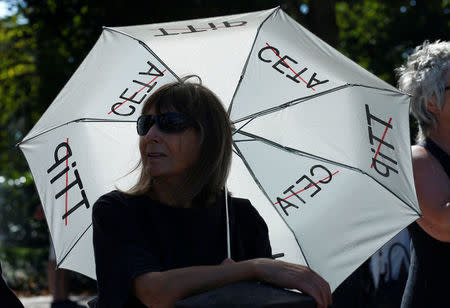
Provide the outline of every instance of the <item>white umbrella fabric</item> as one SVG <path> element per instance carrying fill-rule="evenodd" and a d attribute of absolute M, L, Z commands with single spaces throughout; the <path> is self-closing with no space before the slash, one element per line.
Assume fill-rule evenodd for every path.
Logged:
<path fill-rule="evenodd" d="M 31 168 L 44 209 L 55 248 L 58 265 L 95 278 L 95 268 L 92 244 L 91 209 L 96 199 L 116 186 L 126 188 L 136 181 L 136 173 L 128 174 L 138 161 L 138 139 L 134 126 L 144 100 L 163 84 L 177 80 L 182 76 L 195 73 L 221 98 L 235 127 L 233 164 L 227 186 L 234 195 L 249 198 L 267 222 L 274 253 L 285 253 L 284 260 L 310 266 L 329 282 L 333 290 L 360 264 L 397 233 L 420 216 L 412 174 L 408 117 L 409 97 L 365 70 L 335 50 L 298 24 L 279 8 L 259 12 L 176 22 L 105 29 L 90 53 L 38 122 L 20 144 Z"/>

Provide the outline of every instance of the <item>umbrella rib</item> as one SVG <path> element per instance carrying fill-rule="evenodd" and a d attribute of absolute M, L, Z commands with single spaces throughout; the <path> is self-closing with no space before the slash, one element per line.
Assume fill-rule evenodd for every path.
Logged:
<path fill-rule="evenodd" d="M 345 84 L 322 92 L 299 98 L 292 100 L 277 106 L 271 107 L 267 109 L 248 115 L 236 120 L 232 121 L 232 125 L 233 124 L 247 120 L 247 119 L 259 117 L 265 115 L 284 109 L 288 107 L 294 106 L 298 104 L 312 99 L 320 96 L 334 92 L 354 86 L 358 86 L 357 85 L 349 84 Z"/>
<path fill-rule="evenodd" d="M 164 61 L 154 52 L 153 51 L 146 43 L 124 32 L 112 28 L 104 27 L 104 30 L 108 30 L 109 31 L 118 33 L 126 36 L 137 41 L 140 44 L 153 56 L 177 79 L 180 83 L 181 79 L 178 76 L 178 75 L 174 73 Z"/>
<path fill-rule="evenodd" d="M 310 153 L 298 150 L 293 148 L 287 147 L 275 142 L 257 135 L 256 135 L 243 131 L 238 132 L 243 135 L 253 139 L 254 140 L 238 140 L 234 141 L 235 143 L 242 142 L 255 141 L 259 141 L 274 147 L 288 152 L 294 154 L 305 157 L 310 158 L 317 160 L 335 165 L 349 169 L 353 171 L 361 172 L 362 173 L 366 173 L 358 168 L 353 167 L 348 165 L 324 158 Z"/>
<path fill-rule="evenodd" d="M 258 28 L 255 36 L 253 42 L 252 47 L 251 47 L 244 66 L 241 73 L 239 80 L 229 106 L 228 111 L 228 113 L 230 116 L 235 96 L 239 89 L 245 73 L 248 65 L 249 60 L 255 45 L 261 29 L 265 22 L 273 15 L 277 13 L 280 9 L 279 5 L 277 8 L 262 21 Z"/>
<path fill-rule="evenodd" d="M 80 236 L 75 242 L 66 254 L 62 257 L 61 261 L 57 264 L 57 269 L 62 264 L 69 254 L 74 248 L 79 241 L 81 240 L 88 230 L 92 227 L 92 223 L 91 223 Z"/>
<path fill-rule="evenodd" d="M 19 146 L 42 135 L 59 128 L 63 126 L 68 125 L 72 123 L 87 122 L 105 122 L 124 123 L 128 123 L 137 122 L 134 120 L 124 120 L 106 119 L 86 118 L 82 118 L 74 120 L 55 126 L 42 132 L 27 139 L 25 139 L 15 145 Z"/>
<path fill-rule="evenodd" d="M 320 96 L 345 89 L 351 87 L 361 87 L 378 90 L 391 92 L 397 94 L 404 94 L 410 96 L 410 95 L 403 93 L 399 91 L 395 91 L 390 89 L 384 88 L 375 87 L 361 84 L 345 84 L 322 92 L 300 98 L 295 99 L 274 107 L 269 108 L 246 116 L 236 120 L 232 121 L 232 125 L 233 124 L 244 121 L 250 118 L 254 118 L 269 114 L 304 102 Z"/>
<path fill-rule="evenodd" d="M 408 207 L 414 211 L 419 217 L 423 217 L 417 210 L 390 189 L 383 184 L 375 178 L 366 172 L 359 168 L 353 167 L 346 164 L 341 163 L 331 160 L 306 152 L 295 149 L 289 147 L 283 146 L 277 143 L 267 139 L 244 131 L 240 131 L 240 134 L 251 138 L 254 140 L 240 140 L 234 141 L 234 143 L 243 142 L 255 141 L 259 141 L 264 143 L 268 145 L 288 152 L 293 154 L 318 160 L 324 162 L 339 166 L 362 174 L 367 176 L 373 180 L 388 191 Z"/>
<path fill-rule="evenodd" d="M 233 131 L 232 135 L 234 135 L 239 132 L 247 125 L 256 118 L 252 118 L 250 119 L 240 127 L 237 129 Z"/>
<path fill-rule="evenodd" d="M 367 88 L 380 90 L 390 92 L 397 94 L 401 94 L 406 95 L 410 97 L 413 96 L 409 94 L 401 91 L 399 90 L 395 90 L 387 88 L 383 88 L 372 86 L 361 84 L 357 84 L 353 83 L 355 84 L 350 84 L 348 85 L 354 86 L 363 87 Z"/>
<path fill-rule="evenodd" d="M 238 156 L 240 157 L 247 169 L 254 181 L 263 193 L 269 202 L 271 204 L 273 203 L 272 202 L 268 194 L 263 187 L 257 178 L 247 161 L 244 156 L 239 149 L 239 148 L 235 142 L 233 142 L 233 146 L 236 151 L 238 152 Z M 276 210 L 276 212 L 285 223 L 287 227 L 291 232 L 293 236 L 296 241 L 302 255 L 305 261 L 307 266 L 310 267 L 309 263 L 303 251 L 302 246 L 298 240 L 295 234 L 295 233 L 290 226 L 285 220 L 281 214 Z"/>
<path fill-rule="evenodd" d="M 363 171 L 360 171 L 364 174 L 369 177 L 376 182 L 381 186 L 391 193 L 393 195 L 399 199 L 401 201 L 407 206 L 415 212 L 419 217 L 420 218 L 424 216 L 408 203 L 401 198 L 390 189 L 380 182 L 375 178 Z"/>

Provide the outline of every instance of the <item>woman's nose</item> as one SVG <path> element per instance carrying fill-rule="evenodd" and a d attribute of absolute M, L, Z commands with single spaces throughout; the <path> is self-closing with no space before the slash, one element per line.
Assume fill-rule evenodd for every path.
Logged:
<path fill-rule="evenodd" d="M 160 142 L 161 138 L 161 133 L 156 124 L 153 124 L 150 128 L 146 135 L 145 136 L 146 139 L 151 142 Z"/>

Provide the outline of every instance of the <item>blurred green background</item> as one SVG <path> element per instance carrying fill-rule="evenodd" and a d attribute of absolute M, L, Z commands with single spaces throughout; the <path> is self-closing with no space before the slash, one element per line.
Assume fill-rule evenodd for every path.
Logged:
<path fill-rule="evenodd" d="M 6 280 L 14 289 L 26 294 L 38 294 L 46 291 L 46 265 L 48 253 L 48 235 L 45 221 L 35 219 L 34 214 L 40 203 L 31 175 L 23 155 L 15 145 L 32 127 L 62 88 L 92 47 L 102 31 L 102 26 L 117 26 L 152 23 L 240 13 L 265 9 L 281 6 L 284 10 L 311 31 L 365 68 L 391 84 L 396 85 L 394 69 L 403 63 L 414 47 L 426 40 L 449 40 L 450 0 L 402 0 L 380 1 L 358 0 L 340 1 L 328 0 L 290 1 L 249 0 L 208 1 L 204 0 L 181 1 L 107 0 L 84 1 L 80 0 L 0 0 L 0 238 L 0 255 Z M 75 290 L 92 289 L 95 284 L 87 278 L 76 276 Z M 411 121 L 412 136 L 416 129 L 415 123 Z"/>

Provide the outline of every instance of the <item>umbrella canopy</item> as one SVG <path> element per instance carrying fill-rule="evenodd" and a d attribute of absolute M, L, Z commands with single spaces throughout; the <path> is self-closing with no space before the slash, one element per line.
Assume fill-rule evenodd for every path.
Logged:
<path fill-rule="evenodd" d="M 334 289 L 360 264 L 397 233 L 420 216 L 413 180 L 409 142 L 409 97 L 360 67 L 302 27 L 280 9 L 276 8 L 260 12 L 177 22 L 105 29 L 94 47 L 58 96 L 20 145 L 30 165 L 45 212 L 55 247 L 58 265 L 96 278 L 92 244 L 91 208 L 97 198 L 117 186 L 123 188 L 130 187 L 136 180 L 136 173 L 129 173 L 139 160 L 138 141 L 135 124 L 144 100 L 163 84 L 179 80 L 179 76 L 195 73 L 201 77 L 204 84 L 219 96 L 227 109 L 234 127 L 233 143 L 234 151 L 232 168 L 228 184 L 234 195 L 249 198 L 267 222 L 274 253 L 284 253 L 285 260 L 310 266 L 327 280 Z"/>

